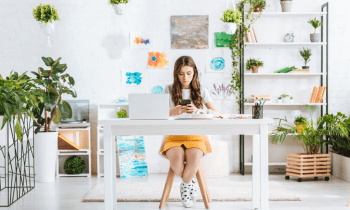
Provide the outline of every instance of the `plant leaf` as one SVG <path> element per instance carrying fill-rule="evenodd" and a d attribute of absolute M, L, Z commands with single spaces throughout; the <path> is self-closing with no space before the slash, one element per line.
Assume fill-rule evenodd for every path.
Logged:
<path fill-rule="evenodd" d="M 22 127 L 20 123 L 19 118 L 17 118 L 17 121 L 15 127 L 15 131 L 17 136 L 20 141 L 22 141 Z"/>
<path fill-rule="evenodd" d="M 69 77 L 69 82 L 73 87 L 75 85 L 75 81 L 73 77 Z"/>
<path fill-rule="evenodd" d="M 48 58 L 42 57 L 42 59 L 44 62 L 46 66 L 51 66 L 51 64 Z"/>
<path fill-rule="evenodd" d="M 4 116 L 3 119 L 2 126 L 1 127 L 1 131 L 3 129 L 6 124 L 8 120 L 7 116 Z"/>
<path fill-rule="evenodd" d="M 71 118 L 72 118 L 72 109 L 69 103 L 65 101 L 62 101 L 63 107 L 64 105 L 67 109 L 68 107 L 69 112 L 68 119 Z"/>
<path fill-rule="evenodd" d="M 60 109 L 56 107 L 55 110 L 55 112 L 53 116 L 53 119 L 52 119 L 55 124 L 59 124 L 61 120 L 62 116 L 61 115 Z"/>
<path fill-rule="evenodd" d="M 53 68 L 57 68 L 59 66 L 59 62 L 61 59 L 61 57 L 59 57 L 52 65 Z"/>

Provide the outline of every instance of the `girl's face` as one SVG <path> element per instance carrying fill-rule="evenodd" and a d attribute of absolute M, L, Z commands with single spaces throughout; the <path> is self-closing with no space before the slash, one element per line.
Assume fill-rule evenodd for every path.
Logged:
<path fill-rule="evenodd" d="M 189 88 L 192 80 L 193 79 L 194 71 L 192 67 L 188 66 L 184 66 L 182 67 L 181 68 L 181 69 L 179 73 L 178 78 L 182 85 L 182 88 Z"/>

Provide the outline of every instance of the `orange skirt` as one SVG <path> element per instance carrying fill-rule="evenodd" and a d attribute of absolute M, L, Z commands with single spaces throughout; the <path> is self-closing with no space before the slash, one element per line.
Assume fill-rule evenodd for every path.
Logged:
<path fill-rule="evenodd" d="M 181 147 L 183 144 L 187 149 L 190 148 L 196 148 L 200 149 L 203 153 L 203 157 L 207 152 L 211 153 L 212 149 L 208 139 L 207 136 L 203 135 L 170 135 L 166 137 L 166 142 L 163 149 L 162 154 L 163 155 L 165 155 L 165 152 L 169 149 L 175 147 Z"/>

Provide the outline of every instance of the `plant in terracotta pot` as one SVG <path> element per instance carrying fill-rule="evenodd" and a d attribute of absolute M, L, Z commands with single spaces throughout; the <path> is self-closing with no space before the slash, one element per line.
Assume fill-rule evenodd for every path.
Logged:
<path fill-rule="evenodd" d="M 261 12 L 265 9 L 266 5 L 266 0 L 251 0 L 250 5 L 251 3 L 251 7 L 254 7 L 254 12 Z"/>
<path fill-rule="evenodd" d="M 223 11 L 223 17 L 219 19 L 225 23 L 225 29 L 227 34 L 234 34 L 236 30 L 237 24 L 240 25 L 242 22 L 242 14 L 238 9 L 234 9 L 228 8 L 227 9 Z"/>
<path fill-rule="evenodd" d="M 298 129 L 297 130 L 298 133 L 302 132 L 304 129 L 307 123 L 307 119 L 306 118 L 302 116 L 299 116 L 295 118 L 294 123 Z"/>
<path fill-rule="evenodd" d="M 43 30 L 46 35 L 50 35 L 53 34 L 55 25 L 55 21 L 60 21 L 59 16 L 57 12 L 57 10 L 53 5 L 49 4 L 41 4 L 40 2 L 40 5 L 35 7 L 33 10 L 32 14 L 36 21 L 39 21 L 39 24 L 40 26 Z"/>
<path fill-rule="evenodd" d="M 125 6 L 128 2 L 130 0 L 108 0 L 109 2 L 109 4 L 113 5 L 113 6 L 115 10 L 118 15 L 122 15 L 124 14 Z"/>
<path fill-rule="evenodd" d="M 292 4 L 293 4 L 293 0 L 280 0 L 281 8 L 282 8 L 282 12 L 291 12 Z"/>
<path fill-rule="evenodd" d="M 263 62 L 256 59 L 253 59 L 251 58 L 247 61 L 246 66 L 246 70 L 248 71 L 252 70 L 253 73 L 258 73 L 258 71 L 259 67 L 263 67 L 264 65 L 264 63 Z"/>
<path fill-rule="evenodd" d="M 282 98 L 283 103 L 290 103 L 290 99 L 289 95 L 285 94 L 283 94 L 279 97 Z"/>
<path fill-rule="evenodd" d="M 61 120 L 72 118 L 72 110 L 68 102 L 67 102 L 62 99 L 62 94 L 68 94 L 75 98 L 77 97 L 76 93 L 73 87 L 75 83 L 74 79 L 69 74 L 65 73 L 67 66 L 66 64 L 60 64 L 61 57 L 55 61 L 50 57 L 41 57 L 46 66 L 50 68 L 49 70 L 45 70 L 39 66 L 38 72 L 32 72 L 36 77 L 35 82 L 40 89 L 37 91 L 40 93 L 37 97 L 40 101 L 37 108 L 33 109 L 34 116 L 36 120 L 34 124 L 35 128 L 35 147 L 36 163 L 35 165 L 36 169 L 37 181 L 42 182 L 52 182 L 55 178 L 55 164 L 56 158 L 58 133 L 51 130 L 52 122 L 59 124 Z"/>
<path fill-rule="evenodd" d="M 303 48 L 303 50 L 300 50 L 300 54 L 302 57 L 305 63 L 305 66 L 302 66 L 302 69 L 310 69 L 309 65 L 308 67 L 307 64 L 311 59 L 309 58 L 312 56 L 311 49 L 309 48 Z"/>
<path fill-rule="evenodd" d="M 310 34 L 310 41 L 313 42 L 319 42 L 320 40 L 320 33 L 316 33 L 317 28 L 321 26 L 322 24 L 322 22 L 321 21 L 316 19 L 316 18 L 312 19 L 307 22 L 310 23 L 313 27 L 315 30 L 313 34 Z"/>

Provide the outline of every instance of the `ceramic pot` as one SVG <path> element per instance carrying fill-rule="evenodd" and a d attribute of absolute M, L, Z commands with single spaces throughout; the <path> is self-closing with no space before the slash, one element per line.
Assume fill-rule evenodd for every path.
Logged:
<path fill-rule="evenodd" d="M 34 136 L 35 141 L 34 142 L 35 166 L 36 182 L 55 182 L 55 168 L 57 160 L 58 137 L 58 132 L 39 132 Z"/>
<path fill-rule="evenodd" d="M 282 103 L 282 99 L 277 99 L 277 103 Z"/>
<path fill-rule="evenodd" d="M 39 22 L 39 24 L 43 31 L 46 35 L 52 35 L 54 32 L 55 25 L 55 21 L 54 20 L 51 24 L 51 22 L 45 23 L 47 24 Z"/>
<path fill-rule="evenodd" d="M 236 30 L 237 24 L 233 22 L 225 22 L 225 29 L 227 34 L 234 34 Z"/>
<path fill-rule="evenodd" d="M 290 98 L 288 97 L 284 97 L 286 98 L 282 98 L 283 103 L 290 103 Z"/>
<path fill-rule="evenodd" d="M 118 4 L 114 5 L 114 8 L 117 14 L 119 15 L 123 15 L 124 14 L 125 6 L 127 4 L 123 3 Z"/>
<path fill-rule="evenodd" d="M 258 7 L 255 7 L 254 12 L 262 12 L 262 6 Z"/>
<path fill-rule="evenodd" d="M 252 72 L 254 73 L 258 73 L 258 71 L 259 67 L 257 65 L 256 67 L 252 67 Z"/>
<path fill-rule="evenodd" d="M 282 8 L 282 12 L 291 12 L 291 8 L 292 8 L 293 1 L 280 1 L 281 6 Z"/>
<path fill-rule="evenodd" d="M 294 103 L 294 99 L 290 99 L 289 103 L 290 101 L 290 103 Z"/>
<path fill-rule="evenodd" d="M 309 69 L 311 67 L 309 66 L 302 66 L 302 69 Z"/>
<path fill-rule="evenodd" d="M 310 34 L 310 41 L 313 42 L 319 42 L 320 40 L 321 35 L 318 33 L 314 33 L 316 34 Z"/>

